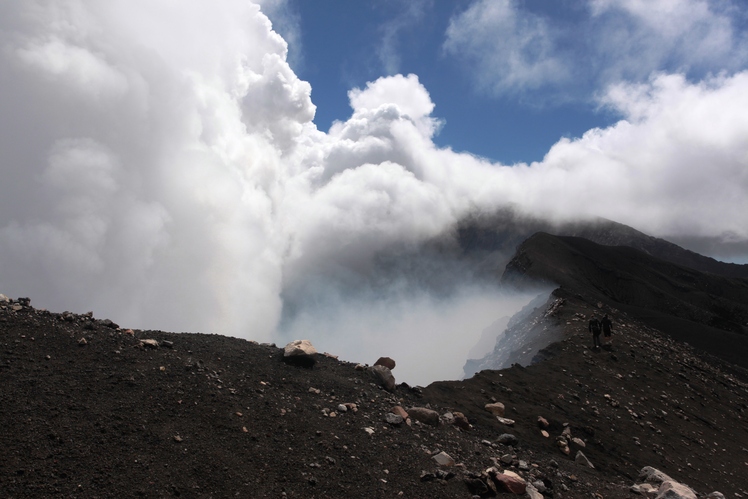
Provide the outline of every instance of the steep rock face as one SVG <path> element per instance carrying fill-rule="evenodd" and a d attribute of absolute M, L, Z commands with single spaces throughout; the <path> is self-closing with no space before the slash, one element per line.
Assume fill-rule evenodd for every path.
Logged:
<path fill-rule="evenodd" d="M 504 334 L 499 337 L 493 351 L 480 359 L 468 359 L 464 368 L 466 378 L 484 369 L 504 369 L 516 363 L 526 366 L 549 355 L 543 349 L 559 337 L 559 324 L 552 311 L 554 304 L 565 296 L 582 296 L 590 303 L 617 307 L 678 339 L 748 369 L 748 280 L 705 272 L 656 257 L 644 250 L 623 246 L 602 245 L 580 237 L 558 236 L 540 232 L 533 235 L 520 245 L 501 278 L 502 284 L 522 289 L 540 286 L 559 287 L 548 301 L 535 301 L 513 317 Z M 633 240 L 663 255 L 679 257 L 691 253 L 673 249 L 671 244 L 645 235 L 626 227 L 611 223 L 598 226 L 579 226 L 581 232 L 594 232 L 598 239 L 611 243 Z M 728 265 L 721 270 L 745 267 Z"/>
<path fill-rule="evenodd" d="M 748 367 L 748 279 L 733 278 L 702 272 L 657 258 L 635 248 L 604 246 L 578 237 L 560 237 L 538 232 L 520 246 L 502 277 L 503 283 L 522 287 L 539 282 L 549 285 L 560 285 L 565 291 L 583 296 L 590 301 L 617 307 L 681 340 L 744 367 Z"/>
<path fill-rule="evenodd" d="M 468 359 L 463 369 L 465 378 L 469 378 L 479 371 L 486 369 L 501 369 L 509 367 L 513 364 L 529 365 L 541 349 L 553 342 L 561 339 L 561 330 L 553 312 L 554 308 L 562 298 L 542 293 L 511 318 L 504 333 L 499 336 L 492 351 L 480 359 Z"/>

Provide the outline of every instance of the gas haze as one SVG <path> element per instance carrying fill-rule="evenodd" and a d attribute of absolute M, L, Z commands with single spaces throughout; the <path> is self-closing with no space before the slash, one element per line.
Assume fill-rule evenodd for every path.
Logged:
<path fill-rule="evenodd" d="M 622 115 L 618 124 L 556 143 L 541 163 L 506 165 L 436 146 L 432 139 L 442 125 L 429 94 L 416 75 L 385 76 L 349 93 L 352 115 L 324 132 L 315 127 L 310 85 L 298 79 L 286 61 L 287 46 L 257 5 L 245 1 L 203 2 L 69 0 L 61 2 L 10 1 L 0 4 L 0 175 L 0 293 L 32 297 L 37 305 L 55 310 L 93 311 L 131 327 L 220 333 L 267 342 L 305 336 L 332 353 L 367 362 L 422 344 L 454 346 L 448 332 L 472 327 L 475 340 L 482 329 L 509 312 L 497 304 L 499 291 L 458 278 L 449 303 L 424 291 L 405 296 L 386 284 L 371 298 L 364 293 L 339 303 L 336 299 L 349 284 L 376 278 L 376 256 L 400 245 L 416 246 L 450 231 L 466 214 L 508 207 L 561 220 L 597 215 L 625 223 L 656 236 L 748 241 L 748 77 L 746 71 L 693 83 L 680 74 L 655 74 L 644 85 L 621 82 L 609 87 L 599 101 Z M 310 290 L 292 317 L 282 323 L 284 295 L 297 288 Z M 316 281 L 327 283 L 314 299 Z M 429 349 L 433 361 L 442 354 Z"/>
<path fill-rule="evenodd" d="M 458 282 L 446 297 L 420 289 L 412 290 L 399 286 L 387 286 L 384 294 L 369 291 L 352 296 L 342 296 L 329 290 L 317 297 L 313 306 L 306 306 L 289 321 L 284 321 L 283 334 L 287 338 L 313 336 L 315 347 L 351 362 L 372 363 L 380 356 L 393 356 L 398 364 L 394 373 L 398 380 L 423 386 L 435 380 L 463 378 L 463 365 L 472 347 L 480 340 L 481 331 L 501 316 L 514 314 L 535 297 L 537 293 L 517 293 L 503 291 L 492 286 Z"/>

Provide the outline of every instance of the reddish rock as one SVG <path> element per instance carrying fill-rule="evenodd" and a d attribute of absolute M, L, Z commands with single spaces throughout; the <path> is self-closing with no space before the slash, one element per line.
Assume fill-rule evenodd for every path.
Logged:
<path fill-rule="evenodd" d="M 526 493 L 526 482 L 521 478 L 514 474 L 510 474 L 506 473 L 501 473 L 493 474 L 491 477 L 496 484 L 498 489 L 506 491 L 516 495 L 522 495 Z"/>
<path fill-rule="evenodd" d="M 408 419 L 409 416 L 407 411 L 402 407 L 398 405 L 399 406 L 395 406 L 389 411 L 394 414 L 401 416 L 404 420 Z"/>
<path fill-rule="evenodd" d="M 545 429 L 549 427 L 549 423 L 546 419 L 541 416 L 538 416 L 537 423 L 538 421 L 538 425 L 541 429 Z"/>
<path fill-rule="evenodd" d="M 453 412 L 454 419 L 453 424 L 459 428 L 466 430 L 471 430 L 472 426 L 469 422 L 467 418 L 463 413 L 459 412 Z"/>
<path fill-rule="evenodd" d="M 396 362 L 392 359 L 388 357 L 380 357 L 374 364 L 374 366 L 382 366 L 386 367 L 391 370 L 393 370 L 396 366 Z"/>

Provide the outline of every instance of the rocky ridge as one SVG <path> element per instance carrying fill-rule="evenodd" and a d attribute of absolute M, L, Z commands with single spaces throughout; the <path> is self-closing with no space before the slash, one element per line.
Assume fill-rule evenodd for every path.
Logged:
<path fill-rule="evenodd" d="M 626 311 L 630 316 L 679 340 L 684 341 L 730 362 L 738 368 L 748 369 L 748 280 L 701 271 L 653 256 L 645 251 L 625 246 L 605 246 L 583 238 L 537 233 L 524 242 L 508 265 L 501 279 L 504 284 L 522 287 L 537 287 L 539 282 L 554 287 L 558 286 L 588 303 L 599 303 Z M 526 365 L 543 358 L 542 347 L 558 339 L 560 333 L 547 316 L 553 316 L 554 301 L 552 297 L 545 305 L 531 304 L 519 321 L 513 320 L 492 351 L 482 359 L 468 361 L 464 370 L 468 376 L 480 369 L 501 369 L 514 362 Z M 732 265 L 730 269 L 748 267 Z"/>

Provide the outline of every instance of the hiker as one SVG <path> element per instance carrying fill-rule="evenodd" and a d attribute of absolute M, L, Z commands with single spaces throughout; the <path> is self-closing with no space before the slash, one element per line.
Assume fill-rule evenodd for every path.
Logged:
<path fill-rule="evenodd" d="M 598 350 L 601 346 L 600 338 L 601 330 L 601 323 L 597 318 L 593 317 L 589 322 L 588 328 L 591 333 L 592 331 L 593 337 L 593 350 Z"/>
<path fill-rule="evenodd" d="M 605 340 L 606 346 L 608 347 L 612 347 L 612 323 L 607 314 L 605 314 L 600 323 Z"/>

